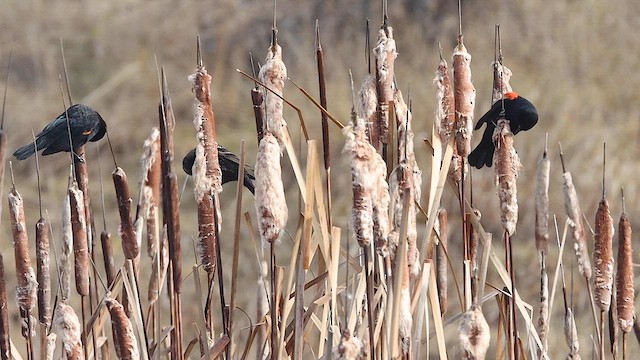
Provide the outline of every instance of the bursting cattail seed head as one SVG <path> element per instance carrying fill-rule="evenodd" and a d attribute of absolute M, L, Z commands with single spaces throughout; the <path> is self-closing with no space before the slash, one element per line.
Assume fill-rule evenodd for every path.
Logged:
<path fill-rule="evenodd" d="M 82 328 L 78 317 L 73 308 L 64 302 L 61 302 L 56 309 L 53 320 L 53 328 L 60 338 L 61 338 L 67 359 L 72 360 L 78 360 L 83 359 L 83 350 L 81 338 Z"/>
<path fill-rule="evenodd" d="M 563 180 L 563 188 L 565 208 L 569 219 L 569 225 L 571 229 L 571 233 L 574 240 L 574 250 L 577 256 L 578 270 L 586 279 L 590 279 L 592 275 L 592 269 L 588 251 L 587 242 L 582 220 L 582 212 L 580 208 L 574 184 L 573 185 L 572 177 L 570 172 L 566 172 L 562 174 Z"/>
<path fill-rule="evenodd" d="M 438 66 L 434 80 L 437 88 L 436 93 L 436 98 L 437 102 L 436 107 L 436 128 L 444 148 L 446 146 L 453 131 L 455 120 L 455 106 L 452 86 L 448 66 L 446 60 L 441 59 Z"/>
<path fill-rule="evenodd" d="M 276 44 L 269 47 L 265 63 L 260 69 L 258 77 L 261 82 L 278 95 L 283 96 L 284 83 L 287 78 L 287 70 L 285 64 L 282 60 L 282 48 Z M 270 132 L 277 140 L 281 147 L 284 145 L 284 138 L 287 125 L 283 117 L 283 100 L 263 87 L 262 92 L 264 100 L 263 105 L 264 112 L 263 118 L 266 124 L 266 130 Z"/>
<path fill-rule="evenodd" d="M 282 231 L 286 225 L 288 213 L 282 180 L 280 160 L 281 154 L 280 147 L 275 136 L 268 131 L 260 142 L 256 161 L 255 172 L 256 181 L 255 192 L 255 204 L 258 221 L 258 226 L 263 242 L 273 243 L 278 241 Z"/>
<path fill-rule="evenodd" d="M 490 329 L 488 323 L 487 323 L 480 307 L 475 305 L 463 314 L 460 321 L 459 332 L 459 340 L 460 346 L 464 353 L 463 359 L 476 360 L 484 360 L 488 349 L 490 341 Z"/>
<path fill-rule="evenodd" d="M 493 136 L 493 140 L 495 144 L 495 181 L 500 202 L 501 219 L 504 230 L 510 235 L 515 234 L 518 217 L 517 186 L 516 180 L 522 167 L 518 156 L 513 145 L 513 135 L 510 129 L 508 120 L 502 118 L 498 120 Z"/>

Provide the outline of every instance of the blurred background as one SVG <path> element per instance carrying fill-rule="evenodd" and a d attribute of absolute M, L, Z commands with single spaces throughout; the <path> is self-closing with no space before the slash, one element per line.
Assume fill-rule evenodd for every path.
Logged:
<path fill-rule="evenodd" d="M 129 0 L 96 1 L 80 0 L 30 1 L 4 0 L 0 2 L 0 87 L 8 86 L 4 128 L 8 136 L 10 153 L 63 111 L 59 81 L 62 71 L 60 45 L 63 40 L 73 101 L 90 105 L 105 118 L 117 163 L 127 172 L 133 196 L 137 198 L 142 144 L 158 120 L 158 65 L 165 69 L 176 117 L 175 167 L 180 170 L 180 160 L 195 144 L 193 117 L 194 97 L 187 77 L 195 70 L 196 35 L 200 35 L 204 62 L 213 78 L 212 91 L 219 143 L 237 154 L 244 139 L 247 163 L 254 164 L 256 146 L 255 125 L 249 91 L 254 84 L 237 73 L 236 68 L 251 72 L 249 54 L 262 63 L 271 37 L 273 5 L 272 1 L 230 0 L 139 1 Z M 625 187 L 626 208 L 633 225 L 638 212 L 638 166 L 640 126 L 640 77 L 637 70 L 640 45 L 640 3 L 626 0 L 596 1 L 550 1 L 462 1 L 464 42 L 472 57 L 473 82 L 477 90 L 476 120 L 490 107 L 495 24 L 501 24 L 504 63 L 513 70 L 512 87 L 536 105 L 541 119 L 535 129 L 517 136 L 515 144 L 524 166 L 519 182 L 520 219 L 516 236 L 514 261 L 524 294 L 524 300 L 537 305 L 537 277 L 528 276 L 539 271 L 533 239 L 535 168 L 544 148 L 547 133 L 551 161 L 551 213 L 557 215 L 560 230 L 565 220 L 558 143 L 562 142 L 567 170 L 571 170 L 585 216 L 592 224 L 602 192 L 603 143 L 607 142 L 606 192 L 615 222 L 621 214 L 620 187 Z M 317 77 L 314 40 L 315 20 L 319 20 L 321 41 L 325 54 L 329 111 L 344 123 L 348 123 L 351 104 L 348 70 L 353 71 L 356 88 L 366 73 L 365 19 L 371 19 L 372 43 L 381 20 L 381 1 L 279 0 L 277 18 L 278 36 L 290 78 L 317 97 Z M 420 140 L 430 135 L 435 109 L 435 88 L 432 82 L 438 59 L 438 42 L 442 45 L 445 58 L 450 59 L 458 31 L 458 12 L 455 0 L 389 0 L 389 16 L 397 44 L 396 77 L 399 88 L 412 99 L 416 152 L 427 184 L 430 152 Z M 100 142 L 100 162 L 95 142 L 86 147 L 91 170 L 91 188 L 97 232 L 102 230 L 100 178 L 104 183 L 106 229 L 117 234 L 118 219 L 110 176 L 114 164 L 105 141 Z M 69 158 L 60 154 L 41 159 L 43 205 L 54 225 L 54 238 L 59 239 L 60 207 L 66 192 Z M 343 143 L 339 129 L 331 127 L 334 182 L 334 220 L 346 230 L 350 178 L 345 175 L 349 164 L 339 156 Z M 502 234 L 491 168 L 473 172 L 473 195 L 487 231 Z M 34 159 L 13 163 L 17 187 L 25 199 L 28 225 L 36 224 L 38 203 Z M 188 183 L 180 207 L 186 268 L 195 262 L 190 244 L 197 235 L 194 200 Z M 320 140 L 319 113 L 290 83 L 285 84 L 285 97 L 301 108 L 312 137 Z M 235 187 L 229 184 L 221 197 L 225 216 L 223 253 L 231 251 Z M 253 289 L 258 267 L 251 261 L 241 268 L 241 282 L 246 281 L 245 289 Z M 3 253 L 10 254 L 11 245 L 7 211 L 2 217 Z M 284 111 L 295 140 L 301 138 L 296 113 L 289 108 Z M 575 299 L 577 317 L 587 325 L 590 317 L 585 299 Z M 457 213 L 453 193 L 447 187 L 444 197 L 450 216 Z M 242 255 L 254 260 L 255 252 L 246 228 L 242 231 L 248 242 Z M 293 189 L 295 184 L 290 167 L 284 162 L 285 182 Z M 254 212 L 250 192 L 245 192 L 244 211 Z M 14 56 L 8 85 L 4 76 L 10 53 Z M 251 309 L 253 294 L 250 290 L 240 306 Z M 562 318 L 556 318 L 551 324 L 559 338 Z M 568 250 L 564 259 L 569 270 L 574 259 Z M 291 196 L 290 213 L 295 212 L 297 197 Z M 459 244 L 459 233 L 453 233 L 449 244 Z M 557 249 L 552 249 L 549 262 L 555 265 Z M 564 354 L 564 343 L 555 345 L 557 354 Z M 12 268 L 12 256 L 5 255 L 7 268 Z M 7 177 L 3 189 L 5 196 L 11 186 Z M 584 282 L 577 278 L 574 286 L 579 289 Z M 8 276 L 10 290 L 16 277 Z M 455 336 L 455 325 L 447 328 Z M 179 170 L 181 184 L 186 176 Z M 561 308 L 559 297 L 554 307 Z M 637 343 L 629 349 L 637 352 Z"/>

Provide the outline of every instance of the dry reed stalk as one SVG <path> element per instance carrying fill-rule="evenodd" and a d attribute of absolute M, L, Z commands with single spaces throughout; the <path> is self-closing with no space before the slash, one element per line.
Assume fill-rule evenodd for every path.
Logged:
<path fill-rule="evenodd" d="M 51 322 L 51 294 L 50 271 L 50 242 L 49 223 L 41 217 L 36 224 L 36 248 L 37 270 L 37 295 L 39 322 L 49 329 Z"/>
<path fill-rule="evenodd" d="M 149 257 L 153 259 L 157 250 L 159 241 L 158 236 L 159 232 L 158 225 L 158 212 L 160 197 L 161 172 L 160 133 L 158 128 L 154 127 L 149 137 L 144 141 L 142 160 L 142 165 L 141 194 L 138 206 L 142 210 L 142 214 L 147 220 L 147 253 Z"/>
<path fill-rule="evenodd" d="M 282 49 L 276 42 L 269 47 L 264 65 L 262 65 L 259 72 L 258 79 L 276 94 L 271 93 L 266 89 L 261 89 L 263 100 L 264 98 L 263 115 L 262 117 L 265 122 L 266 130 L 277 139 L 279 145 L 283 148 L 285 134 L 287 125 L 283 117 L 283 101 L 279 96 L 283 96 L 284 83 L 287 77 L 287 70 L 282 58 Z"/>
<path fill-rule="evenodd" d="M 12 359 L 10 334 L 9 321 L 9 316 L 7 302 L 7 292 L 5 278 L 4 258 L 0 252 L 0 304 L 3 304 L 0 307 L 0 359 L 4 360 L 8 360 Z"/>
<path fill-rule="evenodd" d="M 624 333 L 630 332 L 634 324 L 635 313 L 634 282 L 633 264 L 632 233 L 631 225 L 624 210 L 623 205 L 623 211 L 620 218 L 618 228 L 618 260 L 616 278 L 616 305 L 618 317 L 617 317 L 620 328 Z"/>
<path fill-rule="evenodd" d="M 100 236 L 101 242 L 101 246 L 103 255 L 103 259 L 105 270 L 106 277 L 107 281 L 107 285 L 110 286 L 115 279 L 116 273 L 113 255 L 113 250 L 111 244 L 111 234 L 106 231 L 102 231 Z"/>
<path fill-rule="evenodd" d="M 61 299 L 69 299 L 70 295 L 72 267 L 71 258 L 73 250 L 73 235 L 71 223 L 71 218 L 70 197 L 65 195 L 63 202 L 62 215 L 62 228 L 61 251 L 58 267 L 60 281 Z"/>
<path fill-rule="evenodd" d="M 492 62 L 493 74 L 493 81 L 492 100 L 492 104 L 502 99 L 505 93 L 513 91 L 509 83 L 510 79 L 512 75 L 512 71 L 507 67 L 503 65 L 498 61 L 493 63 Z"/>
<path fill-rule="evenodd" d="M 579 272 L 588 280 L 592 275 L 592 269 L 588 253 L 588 248 L 582 220 L 582 212 L 580 208 L 574 184 L 573 183 L 571 173 L 567 171 L 562 174 L 563 180 L 563 188 L 565 209 L 567 213 L 570 226 L 572 230 L 571 234 L 574 240 L 574 250 L 576 254 Z"/>
<path fill-rule="evenodd" d="M 573 359 L 577 360 L 581 358 L 578 353 L 580 347 L 579 343 L 577 330 L 575 320 L 571 309 L 567 307 L 564 319 L 564 330 L 565 340 L 569 348 L 569 353 L 567 359 Z"/>
<path fill-rule="evenodd" d="M 8 141 L 7 136 L 4 130 L 0 127 L 0 164 L 5 164 L 6 156 L 6 152 Z M 0 168 L 0 197 L 2 194 L 2 189 L 4 189 L 5 165 L 1 165 Z M 0 218 L 2 218 L 2 207 L 0 204 Z M 7 84 L 9 83 L 4 83 Z"/>
<path fill-rule="evenodd" d="M 196 155 L 193 167 L 194 193 L 198 208 L 198 221 L 199 237 L 197 243 L 197 249 L 201 264 L 209 274 L 215 270 L 217 238 L 221 227 L 221 216 L 220 206 L 217 195 L 222 191 L 221 180 L 221 171 L 219 163 L 216 137 L 215 120 L 211 98 L 210 88 L 211 84 L 211 77 L 204 66 L 200 64 L 195 73 L 189 77 L 196 97 L 195 112 L 193 123 L 196 129 L 196 138 L 198 142 L 196 149 Z M 282 104 L 280 104 L 280 113 L 282 110 Z"/>
<path fill-rule="evenodd" d="M 83 353 L 83 348 L 81 340 L 82 327 L 78 318 L 78 317 L 73 308 L 63 301 L 57 305 L 53 320 L 53 327 L 62 341 L 65 354 L 68 360 L 79 360 L 84 358 Z"/>
<path fill-rule="evenodd" d="M 120 218 L 119 235 L 121 235 L 123 251 L 126 259 L 134 259 L 138 257 L 140 252 L 140 245 L 137 241 L 134 226 L 132 219 L 131 212 L 132 199 L 130 193 L 126 174 L 122 168 L 117 167 L 112 173 Z"/>
<path fill-rule="evenodd" d="M 550 161 L 546 149 L 538 163 L 536 178 L 535 212 L 535 236 L 536 248 L 541 258 L 547 253 L 549 241 L 548 228 L 548 218 L 549 196 L 548 190 L 549 186 Z"/>
<path fill-rule="evenodd" d="M 258 221 L 258 226 L 263 244 L 270 243 L 275 243 L 279 240 L 281 233 L 285 227 L 288 215 L 288 210 L 283 187 L 280 161 L 281 153 L 277 139 L 271 132 L 267 132 L 264 136 L 259 145 L 255 169 L 255 205 Z"/>
<path fill-rule="evenodd" d="M 435 116 L 436 122 L 436 126 L 443 148 L 443 152 L 448 143 L 453 130 L 456 115 L 455 110 L 455 103 L 451 81 L 448 66 L 446 60 L 441 57 L 438 66 L 434 80 L 437 88 L 436 91 L 436 112 Z"/>
<path fill-rule="evenodd" d="M 365 120 L 366 133 L 370 142 L 372 145 L 379 144 L 380 140 L 380 136 L 379 129 L 377 125 L 377 98 L 375 77 L 368 73 L 365 77 L 357 94 L 356 105 L 357 116 Z"/>
<path fill-rule="evenodd" d="M 448 216 L 446 208 L 442 207 L 438 210 L 436 223 L 438 224 L 439 236 L 439 241 L 436 246 L 436 283 L 440 305 L 440 311 L 443 316 L 447 312 L 448 302 L 447 292 L 448 290 L 448 279 L 447 275 L 448 263 L 446 254 L 448 239 Z"/>
<path fill-rule="evenodd" d="M 359 360 L 366 359 L 366 353 L 365 355 L 366 348 L 362 340 L 355 336 L 352 336 L 349 330 L 344 327 L 341 331 L 342 335 L 338 344 L 334 346 L 333 351 L 333 358 L 336 360 Z"/>
<path fill-rule="evenodd" d="M 167 279 L 168 296 L 170 301 L 171 323 L 174 327 L 171 333 L 171 359 L 182 359 L 182 348 L 181 300 L 182 266 L 182 253 L 180 232 L 179 203 L 179 196 L 177 178 L 172 169 L 172 162 L 174 157 L 173 134 L 175 123 L 171 101 L 168 93 L 165 74 L 162 70 L 161 76 L 161 100 L 159 106 L 159 121 L 161 153 L 162 191 L 163 205 L 163 222 L 166 226 L 167 241 L 169 249 L 170 259 L 168 266 L 171 270 L 171 276 Z"/>
<path fill-rule="evenodd" d="M 595 302 L 603 313 L 609 310 L 613 283 L 613 257 L 612 242 L 614 230 L 613 224 L 613 220 L 610 214 L 608 201 L 604 196 L 600 202 L 596 213 L 595 226 L 594 249 L 593 255 L 594 259 L 595 274 L 594 279 L 594 294 Z"/>
<path fill-rule="evenodd" d="M 35 329 L 35 319 L 32 319 L 31 312 L 36 303 L 37 291 L 37 284 L 35 271 L 31 265 L 31 261 L 29 253 L 28 238 L 25 218 L 23 201 L 21 196 L 14 186 L 8 196 L 9 209 L 10 215 L 16 266 L 17 285 L 16 286 L 16 298 L 20 311 L 20 315 L 23 321 L 22 326 L 22 335 L 29 340 L 33 336 Z"/>
<path fill-rule="evenodd" d="M 467 232 L 469 235 L 468 249 L 469 267 L 471 271 L 471 287 L 472 303 L 476 303 L 478 295 L 478 253 L 479 235 L 478 231 L 471 221 L 473 216 L 477 217 L 478 221 L 482 217 L 478 209 L 472 209 L 474 214 L 468 213 L 466 215 Z"/>
<path fill-rule="evenodd" d="M 422 185 L 422 172 L 417 165 L 415 157 L 412 126 L 412 115 L 406 103 L 403 98 L 401 91 L 397 90 L 395 94 L 394 103 L 395 114 L 397 121 L 398 147 L 399 151 L 398 156 L 401 161 L 406 159 L 408 167 L 408 173 L 405 175 L 411 177 L 410 182 L 412 189 L 411 193 L 413 196 L 410 207 L 408 227 L 407 231 L 408 241 L 407 263 L 412 276 L 418 275 L 420 269 L 419 256 L 419 252 L 417 246 L 417 231 L 416 218 L 417 210 L 415 204 L 420 202 Z"/>
<path fill-rule="evenodd" d="M 114 330 L 114 334 L 117 334 L 117 338 L 114 338 L 114 346 L 118 349 L 119 359 L 128 360 L 140 359 L 140 355 L 136 338 L 135 337 L 131 321 L 129 319 L 126 314 L 122 305 L 117 300 L 107 298 L 105 302 L 110 314 Z"/>
<path fill-rule="evenodd" d="M 545 268 L 541 268 L 540 287 L 540 306 L 537 327 L 539 337 L 543 345 L 543 349 L 541 349 L 541 354 L 546 354 L 548 341 L 547 340 L 547 335 L 549 327 L 549 292 L 548 275 Z"/>
<path fill-rule="evenodd" d="M 395 92 L 394 77 L 395 79 L 394 67 L 395 59 L 397 58 L 396 43 L 393 37 L 393 29 L 389 26 L 385 26 L 379 30 L 378 34 L 377 45 L 372 49 L 375 57 L 376 71 L 377 116 L 377 123 L 380 143 L 383 145 L 387 145 L 389 141 L 389 104 L 394 98 Z M 374 143 L 374 147 L 379 148 L 378 144 Z"/>
<path fill-rule="evenodd" d="M 148 300 L 150 304 L 155 303 L 159 298 L 161 284 L 164 280 L 168 269 L 169 257 L 168 246 L 166 237 L 161 244 L 157 255 L 153 259 L 150 279 L 147 294 Z"/>
<path fill-rule="evenodd" d="M 517 186 L 517 178 L 522 166 L 513 145 L 513 135 L 511 132 L 508 120 L 502 118 L 498 120 L 493 136 L 493 140 L 496 145 L 495 176 L 495 180 L 498 196 L 500 200 L 501 220 L 504 229 L 509 236 L 515 234 L 518 217 Z"/>
<path fill-rule="evenodd" d="M 453 75 L 454 94 L 456 118 L 454 127 L 456 142 L 458 153 L 462 158 L 466 158 L 471 151 L 471 139 L 473 126 L 476 92 L 471 80 L 471 70 L 470 65 L 471 61 L 471 57 L 464 45 L 463 40 L 463 35 L 458 35 L 458 42 L 453 55 Z"/>
<path fill-rule="evenodd" d="M 70 200 L 71 216 L 71 224 L 73 236 L 74 266 L 75 273 L 76 291 L 83 297 L 89 295 L 89 272 L 90 268 L 89 263 L 89 256 L 87 238 L 87 230 L 85 220 L 85 216 L 83 194 L 75 182 L 68 188 L 68 195 Z"/>
<path fill-rule="evenodd" d="M 486 354 L 490 341 L 490 329 L 479 305 L 473 305 L 469 310 L 462 314 L 462 315 L 459 327 L 459 341 L 463 354 L 462 358 L 468 360 L 481 360 L 485 359 Z"/>

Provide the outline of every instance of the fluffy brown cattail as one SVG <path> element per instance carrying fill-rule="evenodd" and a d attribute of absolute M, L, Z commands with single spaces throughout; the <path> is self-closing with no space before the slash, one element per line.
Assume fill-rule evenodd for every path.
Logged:
<path fill-rule="evenodd" d="M 375 77 L 369 74 L 365 76 L 357 95 L 356 108 L 357 116 L 365 120 L 366 133 L 371 144 L 379 144 L 380 138 L 379 129 L 377 125 L 377 98 Z"/>
<path fill-rule="evenodd" d="M 255 205 L 258 221 L 258 226 L 263 242 L 275 243 L 279 240 L 282 230 L 285 228 L 288 215 L 288 210 L 285 197 L 281 174 L 280 156 L 281 157 L 280 147 L 275 136 L 268 131 L 260 142 L 256 161 L 255 172 L 256 181 L 255 192 Z"/>
<path fill-rule="evenodd" d="M 565 209 L 569 218 L 569 226 L 573 229 L 571 233 L 574 239 L 574 248 L 577 258 L 578 267 L 579 271 L 586 279 L 590 279 L 592 275 L 592 269 L 588 253 L 588 249 L 582 219 L 582 212 L 580 208 L 574 184 L 573 185 L 572 177 L 570 172 L 565 172 L 562 174 L 563 180 L 563 188 Z"/>
<path fill-rule="evenodd" d="M 16 299 L 20 308 L 21 314 L 23 317 L 27 316 L 36 303 L 37 282 L 35 273 L 31 263 L 29 252 L 27 230 L 26 226 L 23 201 L 21 196 L 14 187 L 8 195 L 9 208 L 10 214 L 16 265 L 17 286 L 16 287 Z"/>
<path fill-rule="evenodd" d="M 548 218 L 549 196 L 548 192 L 549 186 L 550 160 L 545 149 L 541 159 L 539 160 L 537 169 L 536 178 L 535 212 L 535 234 L 536 248 L 540 256 L 547 254 L 548 249 L 549 240 L 548 229 Z"/>
<path fill-rule="evenodd" d="M 66 356 L 68 360 L 79 360 L 84 358 L 83 353 L 83 349 L 81 339 L 82 327 L 77 315 L 72 307 L 65 302 L 61 302 L 57 306 L 54 316 L 53 323 L 53 328 L 62 341 Z"/>
<path fill-rule="evenodd" d="M 261 82 L 278 95 L 283 96 L 284 83 L 287 77 L 287 70 L 282 58 L 282 49 L 277 43 L 269 47 L 265 63 L 260 69 L 258 77 Z M 265 122 L 266 128 L 277 140 L 281 147 L 283 145 L 287 125 L 283 117 L 283 100 L 266 89 L 262 89 L 264 109 L 263 118 Z"/>
<path fill-rule="evenodd" d="M 3 304 L 0 307 L 0 359 L 5 360 L 12 359 L 11 352 L 11 346 L 9 324 L 9 318 L 7 302 L 7 292 L 5 278 L 4 258 L 0 252 L 0 304 Z"/>
<path fill-rule="evenodd" d="M 142 167 L 141 192 L 140 201 L 138 205 L 142 214 L 147 220 L 147 250 L 148 256 L 153 258 L 157 250 L 159 239 L 158 240 L 159 230 L 159 216 L 160 184 L 161 180 L 160 157 L 160 135 L 158 127 L 154 127 L 149 137 L 144 141 L 142 160 Z"/>
<path fill-rule="evenodd" d="M 140 355 L 137 342 L 131 322 L 127 316 L 122 305 L 116 299 L 106 299 L 105 302 L 110 314 L 114 330 L 114 334 L 117 334 L 117 339 L 114 339 L 115 346 L 118 348 L 119 359 L 128 360 L 140 359 Z"/>
<path fill-rule="evenodd" d="M 364 343 L 358 338 L 352 335 L 348 329 L 342 329 L 342 335 L 339 344 L 336 345 L 333 350 L 333 355 L 334 359 L 339 360 L 358 360 L 365 359 L 365 352 Z"/>
<path fill-rule="evenodd" d="M 568 358 L 573 359 L 580 359 L 578 352 L 580 347 L 579 343 L 577 330 L 574 317 L 571 309 L 567 307 L 564 319 L 564 333 L 566 342 L 569 348 L 569 353 Z"/>
<path fill-rule="evenodd" d="M 618 233 L 618 259 L 616 279 L 616 304 L 620 329 L 625 333 L 630 331 L 634 324 L 635 310 L 633 260 L 632 237 L 631 239 L 632 231 L 630 223 L 624 210 L 619 220 Z"/>
<path fill-rule="evenodd" d="M 474 305 L 462 315 L 459 329 L 459 340 L 461 349 L 463 352 L 463 359 L 470 360 L 484 360 L 488 349 L 490 341 L 490 331 L 489 326 L 485 319 L 481 309 L 478 305 Z"/>
<path fill-rule="evenodd" d="M 517 178 L 522 166 L 513 145 L 513 135 L 510 129 L 508 120 L 502 118 L 498 120 L 493 136 L 493 140 L 496 145 L 495 164 L 495 180 L 498 196 L 500 200 L 501 220 L 503 227 L 509 236 L 515 234 L 518 217 L 517 188 Z"/>
<path fill-rule="evenodd" d="M 36 248 L 37 270 L 37 280 L 38 286 L 37 291 L 38 313 L 39 322 L 48 328 L 51 323 L 51 295 L 50 272 L 50 244 L 49 223 L 41 217 L 36 224 Z"/>
<path fill-rule="evenodd" d="M 211 77 L 202 64 L 190 78 L 193 84 L 193 90 L 196 95 L 196 109 L 193 123 L 196 129 L 196 137 L 198 141 L 193 169 L 194 187 L 194 193 L 198 208 L 198 224 L 199 234 L 197 244 L 197 250 L 201 263 L 207 272 L 211 272 L 215 269 L 217 236 L 221 226 L 221 213 L 217 194 L 222 191 L 221 180 L 221 171 L 219 163 L 216 137 L 215 120 L 210 91 Z"/>
<path fill-rule="evenodd" d="M 443 315 L 446 313 L 448 305 L 448 299 L 447 295 L 448 289 L 448 279 L 447 275 L 448 271 L 448 263 L 446 254 L 448 239 L 448 215 L 445 208 L 441 207 L 438 211 L 436 220 L 439 230 L 439 242 L 436 246 L 436 264 L 437 268 L 436 273 L 436 283 L 437 287 L 441 313 Z"/>
<path fill-rule="evenodd" d="M 459 35 L 458 42 L 453 55 L 454 93 L 456 116 L 454 128 L 458 153 L 461 157 L 466 158 L 471 151 L 471 139 L 473 126 L 476 92 L 471 80 L 471 70 L 470 65 L 471 61 L 471 57 L 464 45 L 462 35 Z"/>
<path fill-rule="evenodd" d="M 75 272 L 76 290 L 80 296 L 85 296 L 89 295 L 89 271 L 90 267 L 89 260 L 87 234 L 87 229 L 85 221 L 85 217 L 83 193 L 82 193 L 75 182 L 68 188 L 68 195 L 70 199 L 71 217 L 71 224 L 73 235 L 74 267 Z"/>
<path fill-rule="evenodd" d="M 444 148 L 448 142 L 453 131 L 455 120 L 455 105 L 451 81 L 449 74 L 448 66 L 446 60 L 441 58 L 436 71 L 436 75 L 434 79 L 437 88 L 436 91 L 436 128 Z"/>
<path fill-rule="evenodd" d="M 374 236 L 373 231 L 374 227 L 373 218 L 373 202 L 372 198 L 373 194 L 377 189 L 377 178 L 373 175 L 377 172 L 377 167 L 373 160 L 377 150 L 366 140 L 366 132 L 363 119 L 358 117 L 353 109 L 351 125 L 344 128 L 343 133 L 346 139 L 343 153 L 349 153 L 351 160 L 351 172 L 353 196 L 352 216 L 351 221 L 354 231 L 355 238 L 361 247 L 365 247 L 370 244 Z"/>
<path fill-rule="evenodd" d="M 395 89 L 394 80 L 395 80 L 394 63 L 397 56 L 396 47 L 396 43 L 393 37 L 393 28 L 386 26 L 378 31 L 378 36 L 377 43 L 373 50 L 376 66 L 376 91 L 378 104 L 377 109 L 378 119 L 377 124 L 380 137 L 380 142 L 385 145 L 389 142 L 389 102 L 394 100 Z M 376 148 L 379 146 L 374 144 Z"/>
<path fill-rule="evenodd" d="M 135 231 L 132 219 L 131 210 L 132 200 L 130 193 L 126 174 L 122 168 L 116 167 L 112 174 L 116 195 L 118 203 L 118 207 L 120 218 L 119 235 L 121 235 L 123 251 L 126 259 L 134 259 L 138 257 L 140 249 L 140 245 L 137 243 Z"/>
<path fill-rule="evenodd" d="M 609 310 L 613 283 L 613 264 L 612 241 L 614 231 L 613 224 L 613 220 L 610 214 L 608 200 L 604 196 L 600 201 L 596 216 L 595 222 L 594 261 L 595 272 L 594 281 L 594 299 L 600 310 L 605 312 Z"/>
<path fill-rule="evenodd" d="M 492 100 L 492 104 L 502 99 L 505 93 L 513 91 L 509 83 L 511 78 L 512 74 L 511 70 L 507 67 L 497 62 L 492 63 L 493 71 L 493 83 Z"/>

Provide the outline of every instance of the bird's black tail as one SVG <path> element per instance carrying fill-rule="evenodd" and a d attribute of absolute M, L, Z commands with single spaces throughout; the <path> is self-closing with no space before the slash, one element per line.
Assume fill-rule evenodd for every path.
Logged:
<path fill-rule="evenodd" d="M 24 160 L 28 158 L 34 154 L 35 152 L 35 147 L 34 143 L 30 143 L 16 150 L 13 154 L 18 160 Z"/>

